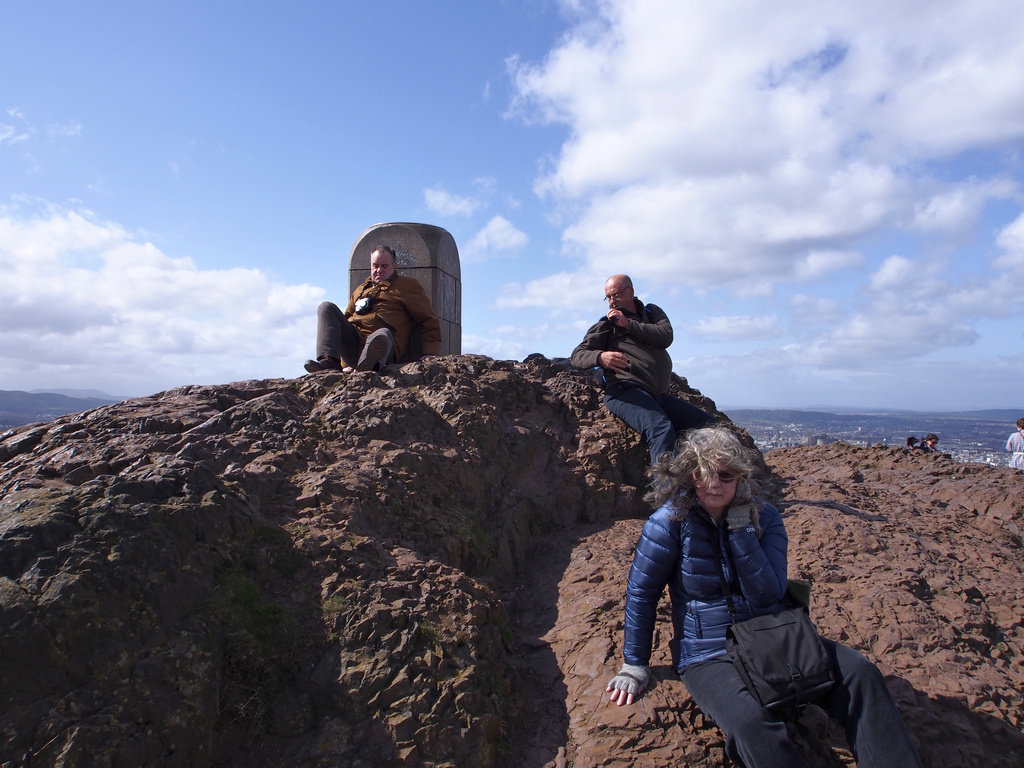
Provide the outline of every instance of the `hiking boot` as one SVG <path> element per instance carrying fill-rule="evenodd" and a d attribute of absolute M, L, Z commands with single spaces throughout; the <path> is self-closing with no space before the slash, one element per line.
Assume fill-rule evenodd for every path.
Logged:
<path fill-rule="evenodd" d="M 326 357 L 315 360 L 307 360 L 304 365 L 305 370 L 310 373 L 314 373 L 322 371 L 341 371 L 340 361 Z"/>
<path fill-rule="evenodd" d="M 391 356 L 392 344 L 390 333 L 387 329 L 379 329 L 368 337 L 356 366 L 357 371 L 372 371 L 387 363 L 387 359 Z"/>

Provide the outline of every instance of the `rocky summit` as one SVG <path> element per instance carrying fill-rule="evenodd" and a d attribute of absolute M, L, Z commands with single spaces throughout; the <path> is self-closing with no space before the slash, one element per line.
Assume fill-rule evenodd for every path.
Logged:
<path fill-rule="evenodd" d="M 667 599 L 657 635 L 652 688 L 632 707 L 609 706 L 605 686 L 620 664 L 625 576 L 643 519 L 646 453 L 635 434 L 605 411 L 593 376 L 537 355 L 519 363 L 466 355 L 437 357 L 375 373 L 323 373 L 296 379 L 184 387 L 0 434 L 0 766 L 264 766 L 533 768 L 571 766 L 721 766 L 723 735 L 697 709 L 669 667 Z M 760 476 L 765 496 L 781 507 L 790 536 L 790 576 L 812 581 L 812 615 L 823 633 L 861 650 L 881 667 L 927 766 L 1020 766 L 1024 752 L 1022 639 L 1024 574 L 1024 473 L 893 448 L 835 445 L 771 451 Z M 813 705 L 788 716 L 789 728 L 814 767 L 855 764 L 842 735 Z M 729 423 L 708 399 L 676 379 L 678 393 Z"/>

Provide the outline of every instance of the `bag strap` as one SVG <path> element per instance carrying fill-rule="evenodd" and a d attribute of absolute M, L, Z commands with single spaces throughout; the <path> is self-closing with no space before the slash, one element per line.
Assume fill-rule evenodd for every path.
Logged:
<path fill-rule="evenodd" d="M 734 621 L 736 616 L 735 607 L 732 595 L 732 591 L 725 577 L 722 562 L 724 555 L 720 546 L 717 527 L 716 528 L 714 537 L 715 557 L 715 562 L 718 576 L 727 604 L 728 610 Z"/>

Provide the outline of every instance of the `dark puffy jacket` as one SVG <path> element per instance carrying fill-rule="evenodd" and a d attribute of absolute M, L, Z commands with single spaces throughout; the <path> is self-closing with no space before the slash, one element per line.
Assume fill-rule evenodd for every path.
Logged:
<path fill-rule="evenodd" d="M 732 623 L 715 564 L 716 551 L 724 552 L 723 569 L 732 589 L 737 621 L 781 610 L 787 586 L 787 535 L 779 512 L 766 502 L 757 502 L 762 505 L 759 520 L 762 534 L 759 539 L 753 525 L 730 532 L 724 520 L 719 526 L 698 506 L 694 505 L 684 520 L 671 520 L 674 509 L 667 505 L 656 511 L 646 523 L 636 548 L 628 580 L 625 620 L 625 662 L 635 665 L 649 665 L 658 602 L 667 584 L 669 588 L 674 629 L 671 649 L 674 666 L 681 672 L 686 666 L 724 654 L 727 625 Z"/>
<path fill-rule="evenodd" d="M 672 361 L 667 349 L 673 342 L 673 329 L 667 316 L 661 308 L 653 304 L 644 305 L 639 299 L 635 299 L 635 312 L 624 311 L 629 319 L 629 328 L 621 328 L 605 317 L 593 325 L 571 355 L 571 364 L 578 368 L 588 368 L 599 367 L 598 358 L 602 351 L 618 351 L 624 353 L 631 361 L 631 370 L 626 372 L 603 369 L 607 387 L 617 384 L 638 384 L 654 396 L 659 396 L 667 392 L 671 381 Z"/>

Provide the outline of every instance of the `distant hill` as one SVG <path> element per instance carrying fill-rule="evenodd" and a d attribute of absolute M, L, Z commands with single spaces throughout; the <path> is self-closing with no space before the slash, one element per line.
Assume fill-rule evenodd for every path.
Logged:
<path fill-rule="evenodd" d="M 984 409 L 965 411 L 953 411 L 933 412 L 925 411 L 869 409 L 857 410 L 838 409 L 829 411 L 819 409 L 811 410 L 788 409 L 746 408 L 722 408 L 723 412 L 729 414 L 734 420 L 752 423 L 778 424 L 795 422 L 808 424 L 831 421 L 838 417 L 845 418 L 860 416 L 875 418 L 897 418 L 925 420 L 930 419 L 964 419 L 1006 422 L 1012 425 L 1019 418 L 1024 415 L 1024 406 L 1020 409 Z"/>
<path fill-rule="evenodd" d="M 953 412 L 946 414 L 949 418 L 961 418 L 990 419 L 1002 422 L 1007 422 L 1011 425 L 1015 423 L 1017 419 L 1024 416 L 1024 407 L 1017 409 L 988 409 L 967 411 Z"/>
<path fill-rule="evenodd" d="M 52 392 L 33 392 L 0 390 L 0 430 L 36 422 L 46 422 L 65 414 L 81 412 L 120 401 L 110 397 L 73 397 Z"/>
<path fill-rule="evenodd" d="M 128 398 L 121 396 L 113 396 L 106 392 L 95 389 L 48 388 L 32 390 L 30 394 L 59 394 L 74 398 L 93 398 L 102 400 L 107 403 L 118 402 Z"/>
<path fill-rule="evenodd" d="M 765 409 L 746 408 L 742 409 L 727 409 L 723 411 L 738 423 L 761 424 L 799 423 L 810 424 L 835 420 L 837 414 L 833 412 L 817 411 L 808 411 L 792 409 Z"/>

